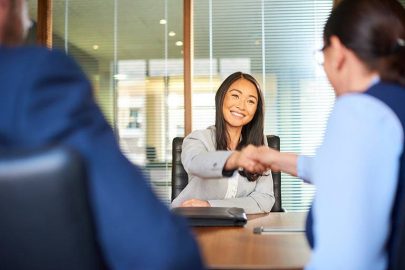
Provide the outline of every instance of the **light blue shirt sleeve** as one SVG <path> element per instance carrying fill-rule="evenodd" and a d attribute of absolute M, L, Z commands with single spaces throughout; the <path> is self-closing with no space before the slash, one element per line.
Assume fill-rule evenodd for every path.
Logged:
<path fill-rule="evenodd" d="M 309 156 L 305 156 L 301 155 L 303 156 L 298 156 L 297 167 L 297 169 L 298 177 L 305 181 L 305 182 L 312 183 L 312 170 L 313 172 L 312 166 L 314 158 Z"/>
<path fill-rule="evenodd" d="M 382 270 L 387 268 L 387 255 L 384 249 L 384 244 L 389 233 L 390 217 L 390 212 L 396 188 L 399 168 L 399 160 L 403 146 L 403 131 L 400 121 L 390 108 L 379 100 L 366 94 L 350 94 L 338 98 L 329 120 L 323 144 L 318 150 L 314 158 L 300 157 L 298 167 L 300 176 L 313 182 L 317 188 L 314 204 L 314 223 L 315 245 L 311 259 L 305 269 L 325 269 Z"/>

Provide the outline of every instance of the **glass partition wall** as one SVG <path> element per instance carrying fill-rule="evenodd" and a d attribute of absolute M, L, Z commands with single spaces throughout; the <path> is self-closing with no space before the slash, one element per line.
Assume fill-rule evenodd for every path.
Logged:
<path fill-rule="evenodd" d="M 77 60 L 92 82 L 95 96 L 115 132 L 122 149 L 131 161 L 141 166 L 149 177 L 153 187 L 162 200 L 169 204 L 171 193 L 171 143 L 173 136 L 184 136 L 183 35 L 183 0 L 152 0 L 148 1 L 128 0 L 53 0 L 53 47 L 66 51 Z M 265 133 L 281 136 L 281 150 L 309 154 L 314 154 L 316 148 L 321 142 L 327 118 L 334 102 L 334 94 L 318 61 L 324 23 L 333 5 L 333 0 L 193 0 L 194 59 L 193 70 L 192 104 L 185 104 L 192 107 L 192 129 L 202 129 L 214 124 L 215 117 L 214 95 L 221 81 L 234 71 L 249 72 L 259 80 L 265 96 Z M 313 187 L 283 173 L 282 178 L 283 207 L 290 211 L 302 211 L 307 209 L 314 192 Z M 37 1 L 32 0 L 30 14 L 35 23 Z"/>
<path fill-rule="evenodd" d="M 170 198 L 171 158 L 171 142 L 173 137 L 184 135 L 183 75 L 182 42 L 183 35 L 182 0 L 156 0 L 144 1 L 122 0 L 86 0 L 53 0 L 53 47 L 65 51 L 77 60 L 93 84 L 94 94 L 106 117 L 114 129 L 122 150 L 131 161 L 143 167 L 159 197 L 168 203 Z"/>
<path fill-rule="evenodd" d="M 314 155 L 317 147 L 321 144 L 327 120 L 335 99 L 333 91 L 320 64 L 323 57 L 319 50 L 323 45 L 322 35 L 324 24 L 333 6 L 333 0 L 252 0 L 248 1 L 238 0 L 194 0 L 194 56 L 193 117 L 193 129 L 204 128 L 214 123 L 215 119 L 214 95 L 222 80 L 235 71 L 248 72 L 258 79 L 265 96 L 265 134 L 274 134 L 281 137 L 281 151 Z M 302 211 L 307 210 L 312 200 L 315 188 L 296 178 L 282 173 L 282 203 L 284 208 L 290 211 Z M 400 0 L 401 4 L 405 5 L 405 0 Z"/>
<path fill-rule="evenodd" d="M 321 66 L 316 62 L 316 52 L 323 46 L 322 35 L 324 23 L 333 5 L 332 0 L 253 0 L 249 1 L 237 0 L 228 1 L 222 0 L 194 0 L 194 42 L 195 50 L 193 100 L 193 129 L 204 128 L 214 123 L 215 104 L 214 95 L 222 80 L 234 71 L 243 71 L 251 74 L 260 82 L 265 98 L 265 134 L 275 134 L 281 137 L 281 150 L 307 154 L 314 154 L 315 149 L 321 142 L 327 118 L 334 101 L 334 95 Z M 283 207 L 291 211 L 306 210 L 312 199 L 314 191 L 313 187 L 296 178 L 282 174 L 282 199 Z"/>
<path fill-rule="evenodd" d="M 96 98 L 116 134 L 122 150 L 131 161 L 143 167 L 159 197 L 169 204 L 171 193 L 171 143 L 173 136 L 184 136 L 183 51 L 183 0 L 159 0 L 143 1 L 123 0 L 89 1 L 71 0 L 53 0 L 53 47 L 65 51 L 76 59 L 92 82 Z M 266 103 L 265 133 L 280 135 L 282 150 L 313 154 L 316 146 L 320 144 L 327 117 L 334 99 L 333 93 L 320 66 L 314 61 L 314 52 L 322 46 L 321 34 L 324 22 L 332 6 L 332 0 L 292 0 L 286 1 L 266 0 L 193 0 L 194 50 L 192 101 L 193 129 L 202 129 L 214 124 L 214 94 L 221 81 L 231 73 L 238 70 L 250 73 L 256 77 L 262 86 Z M 306 210 L 313 196 L 313 188 L 292 177 L 282 175 L 283 206 L 289 211 Z"/>

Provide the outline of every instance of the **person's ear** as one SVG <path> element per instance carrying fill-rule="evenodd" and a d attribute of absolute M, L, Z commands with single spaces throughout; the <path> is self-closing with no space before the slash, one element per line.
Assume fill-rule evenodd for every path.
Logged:
<path fill-rule="evenodd" d="M 340 70 L 341 70 L 346 60 L 346 47 L 345 47 L 337 36 L 331 36 L 330 41 L 330 45 L 332 53 L 332 65 L 335 69 Z"/>

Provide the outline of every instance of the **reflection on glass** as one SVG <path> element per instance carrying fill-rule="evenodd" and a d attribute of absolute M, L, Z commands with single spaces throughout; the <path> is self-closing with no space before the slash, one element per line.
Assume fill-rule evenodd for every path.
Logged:
<path fill-rule="evenodd" d="M 175 44 L 183 35 L 182 0 L 153 0 L 149 1 L 131 0 L 112 0 L 108 1 L 90 0 L 53 0 L 53 47 L 64 50 L 77 60 L 92 82 L 95 96 L 105 115 L 117 134 L 122 150 L 131 161 L 143 167 L 149 176 L 157 193 L 167 203 L 170 197 L 171 139 L 176 136 L 184 136 L 183 72 L 182 47 Z M 162 19 L 165 23 L 161 24 Z"/>
<path fill-rule="evenodd" d="M 235 71 L 242 71 L 252 74 L 261 84 L 265 97 L 265 133 L 281 136 L 281 150 L 309 154 L 313 154 L 323 135 L 326 120 L 334 100 L 334 96 L 322 70 L 313 59 L 313 50 L 322 47 L 322 31 L 324 22 L 332 6 L 332 0 L 290 0 L 216 1 L 194 0 L 195 69 L 193 95 L 193 110 L 193 129 L 202 129 L 214 123 L 214 94 L 222 80 Z M 282 175 L 283 206 L 288 210 L 306 210 L 313 197 L 313 188 L 292 177 Z M 204 71 L 196 61 L 206 62 Z"/>
<path fill-rule="evenodd" d="M 53 0 L 53 34 L 54 47 L 64 50 L 75 57 L 92 82 L 96 98 L 107 118 L 115 130 L 123 150 L 129 159 L 145 168 L 161 198 L 168 202 L 170 197 L 171 139 L 176 136 L 184 136 L 183 59 L 181 42 L 183 34 L 183 12 L 181 0 L 112 0 L 108 1 L 88 0 Z M 334 99 L 333 94 L 322 69 L 313 58 L 313 51 L 322 47 L 322 31 L 324 22 L 332 6 L 332 0 L 254 0 L 250 1 L 234 0 L 194 0 L 194 33 L 193 122 L 193 129 L 201 129 L 213 124 L 215 120 L 214 94 L 222 80 L 231 73 L 238 70 L 250 73 L 261 83 L 266 99 L 265 133 L 280 135 L 282 150 L 313 154 L 323 135 L 325 122 Z M 296 179 L 283 175 L 282 187 L 284 207 L 289 210 L 305 210 L 312 198 L 313 189 Z M 30 14 L 36 14 L 35 10 L 30 10 Z"/>

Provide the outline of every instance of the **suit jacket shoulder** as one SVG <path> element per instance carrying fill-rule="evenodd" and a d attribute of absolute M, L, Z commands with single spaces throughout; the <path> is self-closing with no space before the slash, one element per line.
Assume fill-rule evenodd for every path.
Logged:
<path fill-rule="evenodd" d="M 200 130 L 196 130 L 192 132 L 187 136 L 186 136 L 184 140 L 186 144 L 191 142 L 197 140 L 204 144 L 205 148 L 209 151 L 216 151 L 216 147 L 215 126 L 211 126 L 206 129 Z"/>

